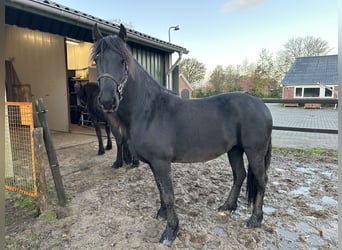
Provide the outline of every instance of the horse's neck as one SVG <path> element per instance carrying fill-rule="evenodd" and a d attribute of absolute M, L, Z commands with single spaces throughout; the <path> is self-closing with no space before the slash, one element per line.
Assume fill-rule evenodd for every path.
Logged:
<path fill-rule="evenodd" d="M 162 88 L 140 65 L 136 65 L 136 68 L 134 77 L 129 77 L 126 86 L 128 94 L 123 97 L 122 108 L 120 108 L 120 112 L 123 122 L 127 124 L 129 128 L 131 124 L 138 117 L 145 114 L 150 109 L 154 99 L 162 92 Z"/>
<path fill-rule="evenodd" d="M 98 102 L 98 95 L 99 95 L 98 91 L 89 91 L 87 97 L 87 108 L 90 113 L 95 116 L 100 116 L 98 115 L 104 111 L 99 107 Z"/>

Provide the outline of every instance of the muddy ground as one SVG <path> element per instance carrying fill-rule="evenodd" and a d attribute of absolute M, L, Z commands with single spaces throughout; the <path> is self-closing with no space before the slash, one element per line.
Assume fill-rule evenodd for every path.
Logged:
<path fill-rule="evenodd" d="M 225 155 L 206 163 L 184 164 L 173 164 L 172 171 L 177 211 L 180 221 L 180 231 L 178 237 L 169 248 L 158 243 L 166 222 L 156 220 L 155 216 L 159 205 L 159 195 L 151 171 L 145 163 L 136 168 L 124 168 L 117 170 L 111 168 L 116 150 L 109 151 L 103 156 L 97 156 L 97 144 L 94 140 L 85 144 L 63 148 L 57 151 L 59 162 L 68 199 L 66 207 L 58 207 L 48 166 L 47 169 L 48 182 L 50 193 L 50 211 L 57 216 L 57 221 L 48 216 L 35 217 L 32 206 L 19 208 L 10 194 L 6 200 L 6 249 L 191 249 L 337 249 L 338 210 L 337 205 L 338 165 L 336 156 L 324 156 L 274 150 L 269 176 L 269 181 L 264 203 L 264 219 L 262 227 L 258 229 L 249 229 L 244 225 L 251 212 L 247 205 L 244 185 L 239 200 L 238 210 L 231 214 L 219 215 L 216 210 L 224 201 L 232 184 L 232 173 Z"/>

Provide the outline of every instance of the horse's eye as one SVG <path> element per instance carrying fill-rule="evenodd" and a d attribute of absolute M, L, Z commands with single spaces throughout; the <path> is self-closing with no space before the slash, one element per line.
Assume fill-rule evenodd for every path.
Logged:
<path fill-rule="evenodd" d="M 124 65 L 125 64 L 125 60 L 123 59 L 122 58 L 121 64 Z"/>
<path fill-rule="evenodd" d="M 94 61 L 97 62 L 99 58 L 100 55 L 98 54 L 96 54 L 94 58 Z"/>

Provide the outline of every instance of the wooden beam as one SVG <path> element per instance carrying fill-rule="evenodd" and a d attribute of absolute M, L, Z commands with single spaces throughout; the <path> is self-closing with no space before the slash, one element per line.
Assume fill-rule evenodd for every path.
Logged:
<path fill-rule="evenodd" d="M 47 110 L 46 109 L 42 98 L 37 98 L 39 99 L 35 99 L 35 104 L 36 110 L 38 113 L 38 118 L 43 129 L 43 134 L 45 146 L 49 162 L 50 167 L 55 185 L 56 190 L 58 198 L 59 204 L 63 206 L 66 204 L 66 197 L 63 184 L 58 161 L 50 133 L 48 126 L 46 115 Z"/>

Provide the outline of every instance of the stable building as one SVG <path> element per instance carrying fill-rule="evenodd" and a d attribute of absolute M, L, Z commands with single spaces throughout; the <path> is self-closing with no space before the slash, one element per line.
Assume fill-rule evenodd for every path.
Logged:
<path fill-rule="evenodd" d="M 43 98 L 48 111 L 48 122 L 51 130 L 70 132 L 70 123 L 77 123 L 77 92 L 79 85 L 89 81 L 96 81 L 95 65 L 90 60 L 92 41 L 92 26 L 97 23 L 103 35 L 117 34 L 119 30 L 119 25 L 47 0 L 5 0 L 5 49 L 6 71 L 6 92 L 8 101 L 30 101 L 34 98 Z M 178 69 L 176 64 L 172 65 L 172 53 L 178 53 L 178 63 L 183 54 L 187 54 L 188 50 L 180 46 L 163 41 L 132 29 L 127 29 L 128 35 L 128 43 L 136 60 L 161 84 L 178 93 L 178 75 L 172 73 Z"/>
<path fill-rule="evenodd" d="M 281 87 L 283 87 L 283 93 L 282 95 L 283 99 L 303 99 L 307 98 L 314 99 L 338 99 L 338 55 L 327 55 L 325 56 L 319 56 L 301 57 L 297 58 L 285 76 L 281 83 Z M 306 107 L 320 108 L 320 104 L 306 104 Z M 297 106 L 299 104 L 293 103 L 288 105 Z"/>

